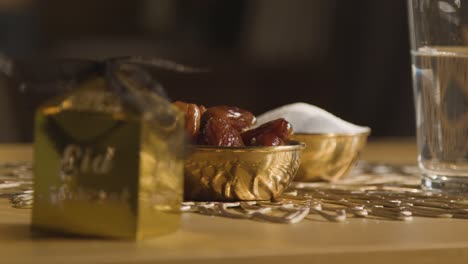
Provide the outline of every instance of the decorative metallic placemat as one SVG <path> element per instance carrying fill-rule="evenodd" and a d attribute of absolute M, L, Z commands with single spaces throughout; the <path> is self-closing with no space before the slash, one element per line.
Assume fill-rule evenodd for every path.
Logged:
<path fill-rule="evenodd" d="M 11 201 L 13 206 L 17 208 L 31 208 L 32 204 L 32 185 L 33 181 L 32 172 L 32 166 L 31 162 L 5 162 L 0 164 L 0 198 L 7 198 Z"/>
<path fill-rule="evenodd" d="M 306 220 L 341 222 L 349 218 L 368 218 L 407 221 L 415 217 L 460 218 L 468 218 L 468 198 L 463 196 L 448 195 L 429 192 L 420 189 L 419 169 L 415 166 L 395 166 L 361 161 L 346 179 L 334 184 L 322 182 L 312 183 L 294 183 L 282 197 L 276 201 L 240 202 L 231 203 L 209 202 L 184 202 L 180 211 L 222 217 L 291 224 Z M 8 197 L 15 208 L 32 208 L 32 182 L 31 163 L 22 163 L 6 163 L 0 164 L 0 197 Z"/>

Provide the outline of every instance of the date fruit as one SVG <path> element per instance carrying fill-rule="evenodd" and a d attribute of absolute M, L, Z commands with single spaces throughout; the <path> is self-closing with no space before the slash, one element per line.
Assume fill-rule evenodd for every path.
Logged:
<path fill-rule="evenodd" d="M 207 120 L 202 129 L 199 140 L 199 144 L 218 146 L 229 147 L 240 147 L 244 146 L 241 135 L 234 127 L 229 124 L 227 120 L 219 117 L 212 117 Z"/>
<path fill-rule="evenodd" d="M 291 124 L 284 119 L 280 118 L 269 122 L 262 125 L 255 129 L 249 130 L 241 134 L 244 143 L 248 146 L 276 146 L 283 145 L 289 138 L 293 132 Z"/>
<path fill-rule="evenodd" d="M 203 114 L 201 123 L 203 127 L 206 122 L 210 119 L 214 117 L 220 118 L 225 120 L 235 129 L 239 132 L 243 131 L 255 124 L 256 120 L 255 116 L 250 112 L 246 110 L 237 107 L 229 106 L 214 106 L 216 107 L 211 107 L 207 109 L 205 113 Z"/>
<path fill-rule="evenodd" d="M 217 106 L 206 109 L 203 105 L 198 105 L 179 101 L 172 103 L 185 113 L 185 129 L 192 143 L 197 144 L 227 147 L 258 146 L 275 146 L 284 145 L 293 132 L 291 124 L 282 118 L 271 121 L 255 129 L 247 130 L 256 123 L 256 118 L 251 112 L 237 107 L 229 106 Z"/>
<path fill-rule="evenodd" d="M 185 129 L 188 135 L 189 139 L 193 142 L 197 140 L 200 130 L 201 118 L 206 109 L 204 106 L 199 106 L 195 104 L 192 104 L 179 101 L 172 103 L 185 114 Z"/>

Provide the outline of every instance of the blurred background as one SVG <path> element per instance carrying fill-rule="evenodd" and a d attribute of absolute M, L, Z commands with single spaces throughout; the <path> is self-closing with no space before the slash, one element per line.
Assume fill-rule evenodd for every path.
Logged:
<path fill-rule="evenodd" d="M 350 122 L 372 127 L 372 137 L 393 136 L 412 136 L 414 132 L 414 117 L 406 7 L 406 0 L 236 0 L 228 1 L 206 0 L 134 0 L 130 1 L 102 0 L 0 0 L 0 53 L 19 60 L 34 61 L 45 57 L 60 58 L 103 58 L 128 55 L 154 56 L 191 65 L 211 68 L 211 73 L 199 75 L 182 75 L 161 71 L 160 79 L 172 99 L 193 102 L 206 105 L 234 105 L 248 109 L 258 114 L 284 104 L 301 101 L 316 105 Z M 47 96 L 34 91 L 25 91 L 0 77 L 0 142 L 32 142 L 32 118 L 34 110 Z M 0 65 L 5 71 L 12 65 Z"/>

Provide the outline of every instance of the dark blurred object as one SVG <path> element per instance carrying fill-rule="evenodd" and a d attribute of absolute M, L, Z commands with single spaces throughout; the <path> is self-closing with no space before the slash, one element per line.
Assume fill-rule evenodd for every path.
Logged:
<path fill-rule="evenodd" d="M 343 105 L 336 108 L 335 113 L 344 118 L 360 124 L 371 126 L 373 136 L 414 136 L 414 120 L 413 97 L 411 83 L 411 77 L 409 37 L 406 10 L 406 0 L 395 0 L 374 1 L 370 0 L 350 1 L 338 1 L 335 15 L 334 52 L 334 71 L 340 98 L 337 103 Z"/>
<path fill-rule="evenodd" d="M 414 134 L 414 123 L 406 10 L 405 0 L 351 0 L 295 0 L 291 1 L 271 0 L 208 1 L 186 0 L 146 0 L 124 1 L 105 0 L 95 1 L 87 0 L 77 1 L 44 0 L 28 6 L 25 12 L 38 20 L 31 35 L 38 44 L 26 51 L 5 51 L 9 55 L 33 53 L 48 57 L 97 58 L 132 55 L 162 57 L 190 65 L 210 67 L 213 71 L 207 74 L 181 77 L 170 72 L 160 72 L 159 78 L 172 99 L 203 104 L 207 106 L 220 105 L 235 105 L 252 111 L 257 114 L 287 103 L 302 101 L 319 106 L 351 122 L 372 127 L 372 136 L 406 136 Z M 23 125 L 13 125 L 18 141 L 32 141 L 29 119 L 32 113 L 26 110 L 25 116 L 14 116 Z M 41 102 L 30 94 L 26 100 L 31 110 Z M 0 101 L 0 116 L 13 114 L 4 110 L 6 103 Z M 9 105 L 20 105 L 19 99 L 9 98 Z M 0 141 L 12 141 L 6 137 L 0 131 Z"/>

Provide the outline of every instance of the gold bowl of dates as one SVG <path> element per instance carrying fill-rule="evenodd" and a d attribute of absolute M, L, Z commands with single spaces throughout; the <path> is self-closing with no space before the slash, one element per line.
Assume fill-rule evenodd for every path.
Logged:
<path fill-rule="evenodd" d="M 189 139 L 192 143 L 190 153 L 185 162 L 184 195 L 185 200 L 200 201 L 238 201 L 271 200 L 282 194 L 292 181 L 300 165 L 301 150 L 306 146 L 302 143 L 289 140 L 293 132 L 293 128 L 287 120 L 279 118 L 255 127 L 256 117 L 249 111 L 233 106 L 217 106 L 206 108 L 204 106 L 178 101 L 174 103 L 185 115 L 185 128 Z"/>
<path fill-rule="evenodd" d="M 307 147 L 303 150 L 300 167 L 294 180 L 307 182 L 314 181 L 321 181 L 323 180 L 333 182 L 345 177 L 354 166 L 359 157 L 359 154 L 366 144 L 369 131 L 352 134 L 293 134 L 292 139 L 305 143 Z"/>
<path fill-rule="evenodd" d="M 196 145 L 191 146 L 191 153 L 185 161 L 185 188 L 184 192 L 185 200 L 196 201 L 238 201 L 271 200 L 279 196 L 290 185 L 300 166 L 301 153 L 305 146 L 302 142 L 290 141 L 284 145 L 278 146 L 261 146 L 227 147 Z"/>

